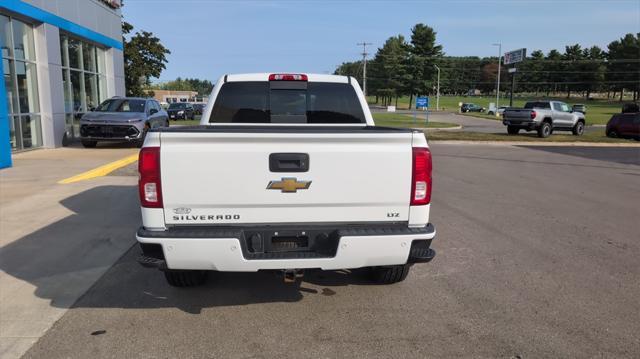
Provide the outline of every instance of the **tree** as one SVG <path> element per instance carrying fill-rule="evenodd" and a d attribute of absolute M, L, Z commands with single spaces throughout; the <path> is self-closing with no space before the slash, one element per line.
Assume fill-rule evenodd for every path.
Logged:
<path fill-rule="evenodd" d="M 638 99 L 638 93 L 640 90 L 640 74 L 638 70 L 640 63 L 640 33 L 635 35 L 628 33 L 621 39 L 611 42 L 608 46 L 608 63 L 606 75 L 607 82 L 612 82 L 614 90 L 620 90 L 620 101 L 623 101 L 624 92 L 625 88 L 633 91 L 633 95 L 634 101 Z"/>
<path fill-rule="evenodd" d="M 583 52 L 579 44 L 573 44 L 575 45 L 565 46 L 565 53 L 562 60 L 569 61 L 562 66 L 563 71 L 566 71 L 565 78 L 569 82 L 566 87 L 567 95 L 566 97 L 569 98 L 571 93 L 572 89 L 577 90 L 575 91 L 581 90 L 580 82 L 581 74 L 579 71 L 580 61 L 583 60 Z"/>
<path fill-rule="evenodd" d="M 160 39 L 154 36 L 153 33 L 145 31 L 137 32 L 127 40 L 126 36 L 133 30 L 133 26 L 124 21 L 122 25 L 124 50 L 123 52 L 124 60 L 125 80 L 126 92 L 127 96 L 148 96 L 150 92 L 145 92 L 144 88 L 150 85 L 150 77 L 159 78 L 162 71 L 166 68 L 165 64 L 167 63 L 166 55 L 170 54 L 170 51 L 161 44 Z"/>
<path fill-rule="evenodd" d="M 547 74 L 544 70 L 544 53 L 540 50 L 534 50 L 526 60 L 519 67 L 519 79 L 522 84 L 519 89 L 529 92 L 535 92 L 535 96 L 537 97 L 538 93 L 547 86 Z"/>
<path fill-rule="evenodd" d="M 371 62 L 371 76 L 374 80 L 373 87 L 369 90 L 373 90 L 375 94 L 383 97 L 384 104 L 388 104 L 393 96 L 397 97 L 405 92 L 407 76 L 406 65 L 408 55 L 409 47 L 402 35 L 388 38 L 382 47 L 378 49 L 374 58 Z"/>
<path fill-rule="evenodd" d="M 498 67 L 497 58 L 493 58 L 492 61 L 487 63 L 482 66 L 480 78 L 480 82 L 478 88 L 484 93 L 492 92 L 496 88 Z M 507 69 L 500 69 L 502 74 L 502 71 Z"/>
<path fill-rule="evenodd" d="M 334 75 L 351 76 L 358 79 L 362 78 L 362 68 L 363 66 L 362 61 L 356 61 L 352 62 L 344 62 L 339 66 L 338 66 L 334 72 Z"/>
<path fill-rule="evenodd" d="M 436 33 L 433 28 L 421 23 L 417 23 L 411 30 L 411 45 L 409 49 L 409 56 L 406 62 L 408 66 L 407 72 L 408 76 L 405 92 L 410 94 L 409 108 L 412 104 L 413 94 L 426 94 L 430 93 L 433 87 L 433 78 L 436 72 L 434 65 L 442 55 L 442 46 L 436 44 Z"/>
<path fill-rule="evenodd" d="M 604 61 L 607 54 L 597 46 L 593 46 L 590 48 L 585 48 L 583 51 L 583 57 L 590 61 L 579 67 L 582 72 L 581 79 L 586 82 L 583 87 L 585 90 L 585 98 L 588 99 L 593 91 L 601 90 L 605 75 L 606 67 Z"/>
<path fill-rule="evenodd" d="M 558 51 L 552 48 L 547 55 L 544 62 L 544 70 L 547 74 L 547 80 L 548 82 L 546 90 L 546 96 L 548 97 L 550 91 L 557 92 L 557 86 L 558 82 L 561 82 L 563 77 L 562 72 L 562 54 Z"/>
<path fill-rule="evenodd" d="M 201 96 L 206 96 L 210 94 L 213 88 L 213 83 L 208 80 L 203 80 L 192 78 L 187 78 L 183 79 L 179 76 L 176 80 L 170 81 L 164 83 L 158 84 L 151 86 L 152 89 L 170 90 L 179 91 L 193 91 L 197 92 Z"/>

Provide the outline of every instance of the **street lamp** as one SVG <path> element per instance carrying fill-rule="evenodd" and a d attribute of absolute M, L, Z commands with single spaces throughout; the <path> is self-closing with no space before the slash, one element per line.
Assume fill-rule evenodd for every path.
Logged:
<path fill-rule="evenodd" d="M 491 45 L 494 46 L 498 46 L 499 50 L 498 51 L 498 72 L 496 90 L 496 106 L 495 113 L 497 116 L 497 110 L 499 106 L 499 100 L 500 82 L 501 62 L 501 55 L 502 57 L 501 48 L 502 43 L 495 43 Z"/>
<path fill-rule="evenodd" d="M 436 111 L 440 110 L 439 109 L 439 105 L 440 93 L 439 88 L 440 90 L 440 83 L 439 85 L 440 79 L 440 69 L 438 66 L 434 64 L 433 66 L 437 69 L 437 88 L 436 107 Z"/>

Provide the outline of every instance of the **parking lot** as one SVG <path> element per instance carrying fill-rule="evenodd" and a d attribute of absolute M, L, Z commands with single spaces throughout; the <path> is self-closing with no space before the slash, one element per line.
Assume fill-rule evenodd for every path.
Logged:
<path fill-rule="evenodd" d="M 160 272 L 142 268 L 136 262 L 135 231 L 140 224 L 134 165 L 101 178 L 65 185 L 54 184 L 60 177 L 39 179 L 36 193 L 24 194 L 21 201 L 4 193 L 12 193 L 12 176 L 30 161 L 65 151 L 63 162 L 89 154 L 118 158 L 136 149 L 114 149 L 39 151 L 18 156 L 14 170 L 2 173 L 3 246 L 0 252 L 0 266 L 3 289 L 3 327 L 4 353 L 8 357 L 32 346 L 25 356 L 36 358 L 136 357 L 595 357 L 640 357 L 640 300 L 640 270 L 638 236 L 640 157 L 639 148 L 544 147 L 434 144 L 435 186 L 431 219 L 439 231 L 433 246 L 439 252 L 434 262 L 414 266 L 406 282 L 388 286 L 371 285 L 361 271 L 307 272 L 301 284 L 285 284 L 274 272 L 212 274 L 204 288 L 178 289 L 167 286 Z M 78 163 L 73 171 L 85 170 Z"/>

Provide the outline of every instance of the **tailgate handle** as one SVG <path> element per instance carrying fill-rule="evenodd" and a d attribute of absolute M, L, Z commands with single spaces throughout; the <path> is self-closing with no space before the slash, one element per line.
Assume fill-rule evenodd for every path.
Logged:
<path fill-rule="evenodd" d="M 309 169 L 309 155 L 305 153 L 272 153 L 269 157 L 269 168 L 271 172 L 307 172 Z"/>

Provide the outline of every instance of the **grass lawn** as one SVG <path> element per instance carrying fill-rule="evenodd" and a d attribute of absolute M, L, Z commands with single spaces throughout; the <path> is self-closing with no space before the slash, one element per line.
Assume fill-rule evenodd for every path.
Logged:
<path fill-rule="evenodd" d="M 182 125 L 183 126 L 190 126 L 199 125 L 200 121 L 201 115 L 195 115 L 195 119 L 193 120 L 170 120 L 170 126 Z"/>
<path fill-rule="evenodd" d="M 577 98 L 568 99 L 564 98 L 555 98 L 559 101 L 562 101 L 570 105 L 581 103 L 587 105 L 587 110 L 586 119 L 587 125 L 596 124 L 606 124 L 613 114 L 620 113 L 622 107 L 622 103 L 615 101 L 610 102 L 603 100 L 588 100 Z M 495 97 L 485 96 L 440 96 L 440 107 L 447 111 L 457 111 L 459 102 L 468 103 L 474 103 L 483 107 L 488 108 L 490 103 L 495 101 Z M 525 98 L 514 98 L 514 107 L 523 107 L 525 102 L 537 99 L 532 96 Z M 408 109 L 409 97 L 402 97 L 398 99 L 398 109 Z M 507 98 L 500 98 L 500 105 L 508 105 L 509 101 Z M 435 108 L 436 99 L 434 95 L 430 99 L 430 105 Z M 376 98 L 369 95 L 368 99 L 370 104 L 374 104 Z M 488 118 L 492 116 L 486 117 L 473 112 L 472 116 Z M 412 105 L 415 106 L 415 97 Z M 538 99 L 544 99 L 540 96 Z"/>
<path fill-rule="evenodd" d="M 425 128 L 425 120 L 423 116 L 418 118 L 414 121 L 413 116 L 393 113 L 374 113 L 373 116 L 376 125 L 381 126 L 393 127 L 416 128 Z M 427 128 L 446 128 L 457 127 L 457 125 L 448 123 L 434 122 L 430 121 L 426 127 Z"/>
<path fill-rule="evenodd" d="M 545 139 L 537 137 L 537 133 L 533 132 L 522 132 L 517 135 L 509 135 L 505 132 L 496 134 L 488 133 L 481 133 L 458 131 L 447 131 L 429 132 L 426 134 L 428 139 L 433 141 L 444 140 L 486 141 L 512 141 L 535 142 L 588 142 L 611 143 L 628 143 L 633 144 L 639 142 L 632 140 L 609 138 L 605 136 L 604 129 L 597 129 L 599 130 L 590 131 L 581 136 L 575 136 L 568 132 L 557 132 Z"/>

